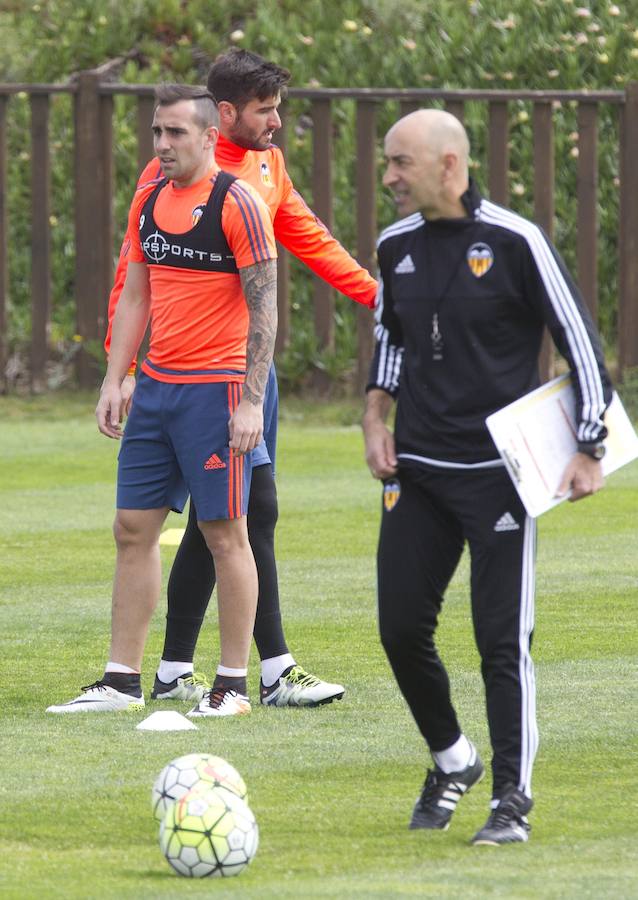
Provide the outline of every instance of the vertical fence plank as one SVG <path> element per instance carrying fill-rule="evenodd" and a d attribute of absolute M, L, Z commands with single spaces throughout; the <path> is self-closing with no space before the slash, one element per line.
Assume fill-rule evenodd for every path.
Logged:
<path fill-rule="evenodd" d="M 356 178 L 357 210 L 357 254 L 358 262 L 372 273 L 375 271 L 375 253 L 377 228 L 376 219 L 376 187 L 377 183 L 376 162 L 376 103 L 360 100 L 357 104 L 357 173 Z M 368 370 L 373 348 L 373 312 L 358 305 L 357 312 L 357 363 L 356 382 L 357 390 L 362 393 L 367 382 Z"/>
<path fill-rule="evenodd" d="M 113 267 L 114 236 L 113 223 L 113 121 L 114 101 L 112 95 L 103 95 L 100 100 L 100 121 L 101 155 L 103 164 L 102 191 L 102 233 L 101 237 L 104 247 L 100 294 L 104 301 L 98 311 L 97 328 L 100 341 L 105 337 L 107 325 L 107 301 L 112 285 L 114 272 Z M 118 235 L 118 251 L 123 235 Z"/>
<path fill-rule="evenodd" d="M 99 332 L 98 321 L 106 299 L 99 293 L 103 289 L 104 255 L 107 250 L 104 240 L 96 234 L 96 227 L 103 222 L 102 205 L 104 196 L 103 179 L 104 170 L 100 132 L 99 77 L 93 72 L 80 72 L 75 100 L 75 183 L 76 193 L 75 216 L 75 235 L 76 253 L 75 278 L 77 321 L 77 331 L 83 342 L 77 357 L 77 376 L 80 387 L 91 388 L 97 383 L 102 367 L 99 346 Z"/>
<path fill-rule="evenodd" d="M 509 161 L 508 136 L 509 132 L 508 111 L 508 105 L 506 101 L 491 101 L 489 105 L 489 189 L 490 197 L 494 202 L 505 205 L 509 202 L 509 183 L 508 179 Z"/>
<path fill-rule="evenodd" d="M 633 82 L 627 86 L 625 101 L 621 116 L 621 161 L 620 206 L 620 299 L 618 315 L 619 349 L 618 378 L 622 378 L 625 369 L 638 366 L 638 166 L 636 160 L 636 149 L 638 145 L 638 82 Z"/>
<path fill-rule="evenodd" d="M 154 156 L 153 137 L 151 128 L 155 106 L 155 100 L 153 95 L 143 95 L 138 97 L 137 108 L 137 128 L 138 150 L 138 176 L 146 165 Z"/>
<path fill-rule="evenodd" d="M 30 363 L 30 386 L 33 393 L 43 392 L 46 385 L 46 367 L 48 356 L 48 339 L 50 323 L 51 298 L 50 245 L 50 166 L 49 143 L 49 96 L 45 94 L 33 94 L 30 99 L 31 115 L 31 275 L 32 327 Z"/>
<path fill-rule="evenodd" d="M 8 319 L 7 312 L 9 279 L 8 274 L 7 230 L 8 226 L 7 205 L 7 193 L 8 189 L 7 174 L 7 143 L 6 139 L 7 127 L 7 114 L 8 97 L 0 95 L 0 393 L 5 393 L 8 387 L 7 382 L 8 342 Z"/>
<path fill-rule="evenodd" d="M 280 353 L 288 346 L 290 337 L 290 297 L 289 293 L 290 277 L 290 257 L 287 250 L 278 244 L 277 289 L 278 323 L 275 352 Z M 280 114 L 283 125 L 276 135 L 276 140 L 286 160 L 287 157 L 288 139 L 288 121 L 289 107 L 287 103 L 283 103 L 280 109 Z"/>
<path fill-rule="evenodd" d="M 312 101 L 313 137 L 313 170 L 312 175 L 313 209 L 329 230 L 332 230 L 333 212 L 332 164 L 333 148 L 331 101 L 327 98 Z M 314 298 L 315 328 L 320 347 L 324 349 L 334 349 L 334 292 L 326 282 L 314 277 Z"/>
<path fill-rule="evenodd" d="M 551 238 L 554 228 L 554 142 L 552 116 L 552 107 L 550 102 L 538 102 L 534 104 L 533 119 L 533 125 L 534 145 L 533 149 L 534 167 L 534 205 L 536 222 L 542 226 Z"/>
<path fill-rule="evenodd" d="M 554 143 L 551 102 L 536 102 L 533 109 L 533 123 L 534 145 L 533 149 L 534 167 L 534 205 L 536 222 L 541 225 L 551 238 L 554 230 Z M 546 381 L 552 378 L 555 372 L 554 359 L 554 347 L 547 330 L 544 336 L 539 359 L 539 369 L 542 381 Z"/>
<path fill-rule="evenodd" d="M 456 117 L 462 123 L 464 123 L 464 102 L 461 100 L 448 100 L 445 104 L 445 109 L 450 113 Z"/>
<path fill-rule="evenodd" d="M 598 285 L 597 240 L 598 221 L 597 210 L 598 176 L 597 151 L 597 104 L 593 102 L 581 102 L 578 108 L 578 135 L 577 198 L 578 207 L 577 220 L 577 247 L 578 283 L 593 320 L 596 324 L 598 315 Z"/>

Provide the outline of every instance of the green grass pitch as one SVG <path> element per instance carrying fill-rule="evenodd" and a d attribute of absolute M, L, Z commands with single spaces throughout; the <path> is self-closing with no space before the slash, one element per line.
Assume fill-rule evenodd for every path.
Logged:
<path fill-rule="evenodd" d="M 374 562 L 380 493 L 364 467 L 361 435 L 349 407 L 311 408 L 284 403 L 278 463 L 280 514 L 277 541 L 284 620 L 291 649 L 305 668 L 348 686 L 343 701 L 314 710 L 268 710 L 255 703 L 249 718 L 198 723 L 198 732 L 143 733 L 134 725 L 160 704 L 149 703 L 145 714 L 54 717 L 43 712 L 48 704 L 67 700 L 100 675 L 106 658 L 114 552 L 111 531 L 117 446 L 98 434 L 92 416 L 94 397 L 0 398 L 0 638 L 1 732 L 0 894 L 7 898 L 171 898 L 175 897 L 330 898 L 627 898 L 638 897 L 638 662 L 638 463 L 615 474 L 599 496 L 554 510 L 540 520 L 535 653 L 541 742 L 534 777 L 535 805 L 530 844 L 498 848 L 470 847 L 467 842 L 488 814 L 489 778 L 462 801 L 448 833 L 408 832 L 406 823 L 429 761 L 379 645 L 376 631 Z M 171 758 L 194 750 L 226 757 L 244 776 L 261 834 L 259 855 L 239 878 L 221 881 L 179 879 L 161 856 L 149 797 L 155 776 Z M 465 559 L 451 586 L 442 617 L 439 640 L 464 728 L 489 760 L 481 679 L 471 632 Z M 142 676 L 148 696 L 163 637 L 163 597 L 152 625 Z M 197 668 L 210 673 L 217 654 L 215 610 L 209 612 L 196 657 Z M 254 650 L 248 684 L 256 701 L 259 673 Z M 162 548 L 165 575 L 175 549 Z M 167 526 L 180 527 L 180 516 L 171 516 Z"/>

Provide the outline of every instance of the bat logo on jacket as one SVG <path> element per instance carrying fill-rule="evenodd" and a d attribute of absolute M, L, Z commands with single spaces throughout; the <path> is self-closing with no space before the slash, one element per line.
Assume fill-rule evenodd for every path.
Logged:
<path fill-rule="evenodd" d="M 487 273 L 492 266 L 494 261 L 494 255 L 492 249 L 485 243 L 479 242 L 470 246 L 467 253 L 467 262 L 472 273 L 477 278 L 481 278 Z"/>

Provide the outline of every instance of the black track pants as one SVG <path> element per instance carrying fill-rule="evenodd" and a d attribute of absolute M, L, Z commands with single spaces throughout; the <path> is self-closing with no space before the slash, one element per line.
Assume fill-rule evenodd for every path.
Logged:
<path fill-rule="evenodd" d="M 176 555 L 168 581 L 168 607 L 163 659 L 186 661 L 192 660 L 197 640 L 207 606 L 215 584 L 215 570 L 213 560 L 197 522 L 197 512 L 191 500 L 188 523 L 184 536 Z M 249 538 L 258 571 L 259 595 L 254 631 L 254 637 L 261 660 L 288 653 L 281 621 L 276 563 L 274 552 L 274 533 L 278 515 L 277 495 L 272 468 L 269 464 L 253 468 L 247 519 Z"/>
<path fill-rule="evenodd" d="M 462 469 L 413 467 L 400 469 L 398 477 L 386 482 L 378 554 L 378 592 L 380 637 L 400 688 L 431 751 L 447 749 L 462 733 L 451 700 L 448 676 L 435 647 L 434 634 L 445 591 L 460 558 L 466 540 L 471 554 L 471 602 L 475 638 L 481 656 L 493 757 L 492 763 L 494 796 L 498 796 L 506 784 L 512 783 L 529 794 L 533 761 L 538 742 L 535 715 L 535 683 L 530 651 L 534 617 L 535 522 L 527 516 L 504 468 Z"/>

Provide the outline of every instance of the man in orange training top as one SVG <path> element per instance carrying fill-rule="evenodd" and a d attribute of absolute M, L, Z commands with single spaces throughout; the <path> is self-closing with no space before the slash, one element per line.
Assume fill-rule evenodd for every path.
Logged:
<path fill-rule="evenodd" d="M 335 288 L 365 306 L 374 306 L 377 283 L 330 234 L 298 194 L 286 170 L 282 151 L 272 144 L 273 133 L 282 125 L 277 111 L 291 75 L 288 71 L 248 51 L 235 49 L 219 56 L 210 69 L 207 87 L 219 104 L 220 134 L 214 154 L 220 167 L 253 185 L 269 207 L 277 240 Z M 249 537 L 258 570 L 259 594 L 254 636 L 261 660 L 261 702 L 273 706 L 315 706 L 343 696 L 343 685 L 326 682 L 305 671 L 290 653 L 282 627 L 274 546 L 274 532 L 278 514 L 274 472 L 277 429 L 277 381 L 272 367 L 264 407 L 264 441 L 253 451 L 248 520 Z M 197 524 L 197 509 L 192 500 L 186 532 L 175 558 L 168 585 L 168 610 L 165 643 L 152 694 L 155 699 L 191 699 L 202 694 L 202 678 L 193 672 L 193 659 L 197 638 L 215 581 L 214 563 Z M 109 306 L 109 320 L 113 315 L 126 273 L 127 242 L 125 238 Z M 147 165 L 139 180 L 142 185 L 156 177 L 161 164 L 156 158 Z M 131 394 L 136 380 L 130 375 L 122 387 Z M 109 334 L 105 345 L 109 351 Z"/>
<path fill-rule="evenodd" d="M 49 707 L 48 712 L 109 711 L 144 705 L 140 674 L 145 638 L 160 589 L 159 533 L 170 508 L 181 512 L 189 493 L 197 505 L 200 529 L 217 567 L 221 659 L 213 686 L 189 715 L 226 716 L 250 712 L 246 688 L 247 665 L 257 598 L 257 573 L 247 534 L 246 513 L 251 470 L 251 453 L 263 435 L 263 403 L 276 335 L 276 250 L 271 218 L 263 201 L 249 185 L 219 170 L 214 157 L 218 117 L 216 106 L 207 91 L 181 85 L 165 85 L 158 89 L 153 125 L 154 143 L 163 174 L 137 191 L 130 209 L 128 231 L 130 242 L 126 279 L 114 318 L 108 366 L 96 411 L 99 430 L 113 439 L 121 436 L 120 424 L 127 401 L 121 386 L 151 317 L 151 343 L 135 393 L 119 458 L 115 534 L 117 557 L 113 594 L 111 654 L 103 677 L 66 704 Z"/>

